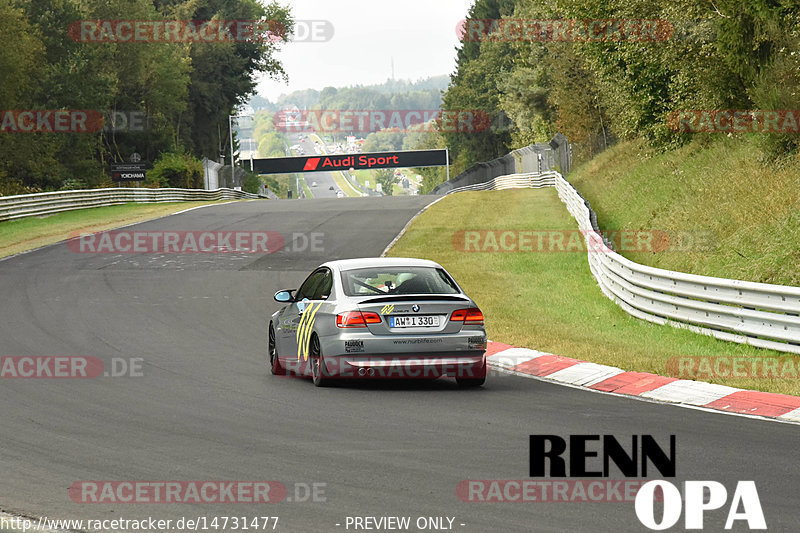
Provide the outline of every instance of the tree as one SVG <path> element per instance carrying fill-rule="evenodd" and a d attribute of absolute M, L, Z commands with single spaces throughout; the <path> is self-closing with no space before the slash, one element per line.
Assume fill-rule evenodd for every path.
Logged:
<path fill-rule="evenodd" d="M 446 148 L 446 142 L 444 137 L 437 131 L 425 128 L 420 130 L 409 133 L 404 141 L 403 150 L 418 150 L 441 149 Z M 446 180 L 447 171 L 445 167 L 426 167 L 409 169 L 423 177 L 422 184 L 420 188 L 420 193 L 424 194 L 428 193 L 435 187 Z"/>
<path fill-rule="evenodd" d="M 0 33 L 7 42 L 15 45 L 0 47 L 0 99 L 0 110 L 14 110 L 30 108 L 29 95 L 35 90 L 37 78 L 41 76 L 44 63 L 44 45 L 25 17 L 24 11 L 8 0 L 0 0 Z M 36 192 L 38 183 L 24 178 L 43 175 L 46 165 L 53 159 L 50 150 L 42 154 L 44 161 L 38 160 L 36 156 L 37 149 L 31 139 L 32 134 L 10 133 L 4 127 L 0 135 L 0 152 L 3 156 L 0 160 L 0 194 L 18 194 L 28 192 Z M 5 111 L 3 118 L 8 115 Z"/>
<path fill-rule="evenodd" d="M 405 133 L 398 130 L 382 130 L 371 134 L 366 137 L 362 149 L 363 152 L 374 152 L 397 151 L 402 149 Z"/>
<path fill-rule="evenodd" d="M 393 185 L 395 180 L 394 173 L 394 169 L 378 169 L 373 172 L 373 176 L 374 174 L 377 183 L 381 184 L 382 191 L 385 195 L 390 196 L 393 194 Z"/>
<path fill-rule="evenodd" d="M 511 69 L 513 65 L 513 56 L 510 44 L 506 42 L 474 42 L 467 39 L 458 50 L 456 72 L 452 74 L 450 84 L 443 97 L 442 112 L 472 111 L 483 112 L 494 120 L 495 124 L 503 124 L 499 104 L 500 92 L 498 85 Z M 455 157 L 454 166 L 457 172 L 463 170 L 474 162 L 490 160 L 508 152 L 511 138 L 509 130 L 505 127 L 488 129 L 483 131 L 465 131 L 451 130 L 442 132 Z M 497 19 L 513 13 L 515 2 L 511 0 L 477 0 L 469 12 L 468 19 Z"/>
<path fill-rule="evenodd" d="M 145 160 L 155 161 L 165 152 L 215 157 L 227 150 L 227 124 L 229 112 L 248 98 L 255 86 L 256 75 L 263 72 L 278 78 L 286 76 L 274 53 L 287 39 L 293 23 L 288 9 L 274 2 L 264 6 L 255 0 L 0 0 L 0 30 L 7 44 L 0 52 L 0 110 L 83 110 L 106 117 L 105 124 L 85 132 L 0 135 L 0 150 L 5 155 L 0 162 L 0 192 L 23 192 L 62 188 L 64 184 L 85 183 L 91 187 L 107 181 L 106 166 L 139 151 Z M 271 20 L 288 30 L 279 42 L 264 40 L 201 43 L 119 42 L 82 42 L 81 34 L 71 31 L 71 23 L 82 20 L 145 21 L 165 19 L 212 20 Z M 125 117 L 143 117 L 136 128 Z"/>
<path fill-rule="evenodd" d="M 275 79 L 286 79 L 286 75 L 275 54 L 282 43 L 288 42 L 294 24 L 288 9 L 273 1 L 266 5 L 261 5 L 255 0 L 198 0 L 179 4 L 165 8 L 166 12 L 187 20 L 268 20 L 285 29 L 282 41 L 193 43 L 189 52 L 193 69 L 190 75 L 188 102 L 188 113 L 183 114 L 180 126 L 183 144 L 196 155 L 225 153 L 228 149 L 227 136 L 228 117 L 236 107 L 246 102 L 256 86 L 256 76 L 262 72 Z"/>

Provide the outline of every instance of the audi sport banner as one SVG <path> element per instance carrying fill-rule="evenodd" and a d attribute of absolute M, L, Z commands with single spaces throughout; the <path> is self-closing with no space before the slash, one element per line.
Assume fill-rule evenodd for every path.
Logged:
<path fill-rule="evenodd" d="M 262 174 L 275 174 L 336 171 L 353 169 L 357 170 L 369 169 L 419 167 L 444 166 L 448 164 L 446 150 L 419 150 L 415 151 L 404 151 L 327 155 L 257 159 L 253 159 L 253 171 Z"/>

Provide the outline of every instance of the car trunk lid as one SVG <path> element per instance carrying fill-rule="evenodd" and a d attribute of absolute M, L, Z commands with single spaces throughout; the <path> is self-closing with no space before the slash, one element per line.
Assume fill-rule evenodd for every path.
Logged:
<path fill-rule="evenodd" d="M 467 298 L 461 296 L 437 295 L 400 295 L 366 299 L 358 304 L 359 311 L 377 313 L 381 318 L 381 322 L 368 324 L 369 331 L 376 335 L 416 335 L 458 333 L 462 328 L 464 321 L 450 321 L 451 316 L 455 311 L 472 307 L 472 302 Z"/>

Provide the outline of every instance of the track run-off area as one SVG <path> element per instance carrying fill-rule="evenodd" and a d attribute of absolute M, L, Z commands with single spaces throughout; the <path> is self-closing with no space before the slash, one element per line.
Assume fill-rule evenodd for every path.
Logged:
<path fill-rule="evenodd" d="M 308 379 L 271 376 L 266 361 L 268 316 L 280 306 L 271 298 L 278 289 L 295 288 L 314 267 L 330 259 L 378 256 L 414 215 L 437 197 L 413 196 L 239 202 L 209 206 L 125 228 L 145 232 L 279 232 L 285 239 L 283 250 L 273 253 L 86 253 L 62 243 L 0 261 L 0 356 L 54 356 L 96 358 L 110 375 L 84 379 L 0 379 L 0 510 L 26 516 L 68 519 L 247 517 L 280 517 L 275 531 L 331 532 L 356 530 L 347 517 L 411 517 L 411 531 L 417 531 L 418 517 L 441 518 L 424 522 L 464 532 L 596 532 L 649 531 L 637 518 L 633 502 L 554 501 L 494 502 L 466 501 L 459 488 L 465 480 L 530 480 L 529 435 L 613 435 L 623 441 L 633 435 L 651 435 L 663 446 L 675 435 L 676 486 L 687 480 L 715 480 L 728 487 L 728 503 L 738 480 L 754 480 L 769 531 L 796 531 L 800 518 L 798 503 L 798 426 L 641 401 L 493 372 L 481 389 L 461 390 L 451 380 L 341 383 L 329 388 L 315 388 Z M 82 482 L 199 482 L 204 481 L 279 482 L 288 490 L 280 503 L 94 503 L 82 501 Z M 705 515 L 705 531 L 723 531 L 729 507 Z M 748 531 L 741 521 L 732 530 Z M 672 530 L 683 531 L 683 520 Z"/>

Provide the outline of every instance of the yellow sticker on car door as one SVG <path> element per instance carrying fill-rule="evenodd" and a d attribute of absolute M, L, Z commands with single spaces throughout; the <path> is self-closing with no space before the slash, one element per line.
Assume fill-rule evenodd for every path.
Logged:
<path fill-rule="evenodd" d="M 309 355 L 309 348 L 311 332 L 312 332 L 316 313 L 322 305 L 322 303 L 315 304 L 311 303 L 305 308 L 296 334 L 298 350 L 298 360 L 302 359 L 306 361 Z"/>

